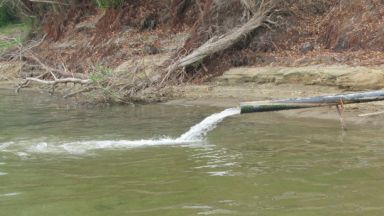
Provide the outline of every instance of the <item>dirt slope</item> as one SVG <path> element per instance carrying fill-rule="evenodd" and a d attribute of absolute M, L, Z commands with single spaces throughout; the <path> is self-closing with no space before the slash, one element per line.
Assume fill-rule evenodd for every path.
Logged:
<path fill-rule="evenodd" d="M 189 54 L 210 39 L 221 36 L 247 22 L 254 15 L 255 8 L 251 4 L 259 1 L 249 0 L 230 0 L 226 1 L 210 0 L 193 1 L 189 0 L 126 0 L 122 6 L 117 8 L 101 9 L 89 5 L 81 7 L 68 8 L 65 14 L 46 13 L 42 18 L 40 38 L 45 35 L 44 39 L 23 56 L 24 63 L 20 77 L 35 77 L 43 74 L 42 79 L 53 79 L 51 73 L 45 74 L 47 67 L 55 69 L 56 77 L 69 77 L 88 78 L 99 85 L 95 88 L 103 92 L 118 93 L 118 98 L 130 100 L 138 92 L 149 87 L 164 75 L 168 66 L 178 59 Z M 274 6 L 267 14 L 271 22 L 266 22 L 259 28 L 244 36 L 242 40 L 223 50 L 181 69 L 171 80 L 181 82 L 202 83 L 222 74 L 230 68 L 249 66 L 281 66 L 294 67 L 320 64 L 324 65 L 343 64 L 354 66 L 375 66 L 384 64 L 384 0 L 291 0 L 287 1 L 271 0 L 266 2 L 276 2 Z M 162 59 L 155 64 L 145 59 Z M 365 77 L 364 71 L 361 76 Z"/>

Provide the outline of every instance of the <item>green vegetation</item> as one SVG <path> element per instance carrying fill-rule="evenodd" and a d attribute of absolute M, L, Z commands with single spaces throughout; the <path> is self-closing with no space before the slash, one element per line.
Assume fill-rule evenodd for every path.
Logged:
<path fill-rule="evenodd" d="M 104 101 L 108 101 L 113 100 L 111 101 L 117 102 L 121 101 L 121 97 L 116 89 L 114 89 L 114 82 L 116 82 L 116 79 L 115 74 L 113 74 L 113 70 L 103 65 L 96 65 L 94 68 L 94 72 L 90 75 L 90 79 L 95 87 L 99 89 Z"/>
<path fill-rule="evenodd" d="M 30 29 L 30 24 L 26 23 L 13 23 L 0 27 L 0 52 L 1 52 L 18 44 L 22 43 L 24 39 L 28 33 Z"/>
<path fill-rule="evenodd" d="M 108 80 L 109 77 L 112 73 L 112 69 L 109 68 L 103 65 L 96 65 L 94 68 L 94 72 L 90 75 L 90 79 L 91 79 L 93 83 L 98 84 L 100 84 Z"/>
<path fill-rule="evenodd" d="M 3 26 L 7 25 L 16 21 L 18 19 L 14 16 L 13 16 L 9 9 L 5 6 L 0 6 L 0 27 Z"/>
<path fill-rule="evenodd" d="M 103 8 L 111 8 L 121 6 L 123 2 L 123 0 L 93 0 L 93 2 L 98 6 L 96 7 Z"/>
<path fill-rule="evenodd" d="M 17 0 L 0 0 L 0 53 L 7 49 L 14 47 L 14 46 L 22 43 L 31 28 L 31 23 L 28 21 L 31 19 L 26 16 L 22 16 L 22 7 L 18 4 L 22 2 L 20 2 Z"/>

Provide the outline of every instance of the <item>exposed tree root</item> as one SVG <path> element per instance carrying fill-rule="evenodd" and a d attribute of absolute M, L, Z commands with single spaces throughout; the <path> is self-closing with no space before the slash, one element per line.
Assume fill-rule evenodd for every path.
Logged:
<path fill-rule="evenodd" d="M 218 36 L 213 37 L 188 55 L 179 59 L 168 67 L 166 75 L 162 78 L 161 84 L 170 78 L 177 70 L 201 61 L 205 58 L 219 52 L 227 49 L 239 42 L 256 29 L 260 27 L 265 23 L 273 23 L 269 18 L 269 14 L 272 8 L 273 8 L 271 4 L 267 4 L 261 3 L 258 9 L 254 12 L 252 17 L 243 25 L 230 31 L 225 34 Z"/>

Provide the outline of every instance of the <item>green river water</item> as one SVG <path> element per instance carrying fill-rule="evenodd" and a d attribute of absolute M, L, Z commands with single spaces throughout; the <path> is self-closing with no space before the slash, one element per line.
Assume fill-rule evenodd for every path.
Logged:
<path fill-rule="evenodd" d="M 384 215 L 384 129 L 372 126 L 350 125 L 346 134 L 342 135 L 337 118 L 333 121 L 295 119 L 285 118 L 276 113 L 236 115 L 227 118 L 201 140 L 178 142 L 174 140 L 209 115 L 223 110 L 217 108 L 192 106 L 150 105 L 138 106 L 117 106 L 101 108 L 75 108 L 53 101 L 46 96 L 31 93 L 14 96 L 12 91 L 0 90 L 0 216 L 36 216 L 161 215 L 306 215 Z"/>

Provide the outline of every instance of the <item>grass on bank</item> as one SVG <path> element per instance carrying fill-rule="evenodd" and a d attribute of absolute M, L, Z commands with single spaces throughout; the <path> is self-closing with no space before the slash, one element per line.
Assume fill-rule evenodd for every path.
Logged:
<path fill-rule="evenodd" d="M 26 37 L 28 33 L 31 29 L 31 25 L 28 23 L 12 23 L 0 27 L 0 52 L 3 52 L 8 49 L 14 47 L 19 44 L 21 44 Z"/>

